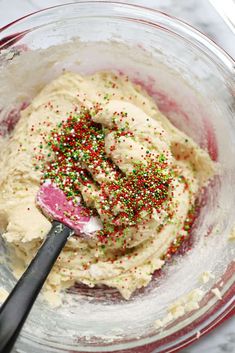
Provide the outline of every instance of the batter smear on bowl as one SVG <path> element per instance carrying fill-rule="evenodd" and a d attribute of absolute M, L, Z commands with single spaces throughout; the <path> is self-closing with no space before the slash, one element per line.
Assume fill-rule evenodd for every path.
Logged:
<path fill-rule="evenodd" d="M 103 284 L 118 289 L 125 299 L 129 299 L 136 289 L 147 286 L 156 270 L 160 269 L 171 255 L 189 235 L 195 208 L 195 201 L 200 190 L 215 173 L 215 165 L 207 152 L 203 150 L 189 137 L 172 125 L 168 119 L 159 111 L 155 103 L 140 86 L 134 84 L 125 76 L 118 76 L 112 73 L 101 72 L 90 76 L 83 77 L 74 73 L 66 73 L 47 85 L 21 114 L 21 117 L 8 141 L 4 145 L 0 162 L 2 173 L 0 179 L 0 218 L 6 244 L 19 261 L 12 263 L 17 277 L 21 274 L 37 250 L 50 228 L 50 221 L 36 205 L 36 196 L 41 183 L 50 183 L 60 189 L 75 206 L 81 203 L 84 208 L 84 219 L 98 216 L 102 224 L 102 228 L 91 235 L 78 234 L 70 239 L 57 261 L 45 285 L 45 291 L 58 292 L 62 289 L 71 287 L 76 283 L 82 283 L 92 287 Z M 66 217 L 74 217 L 71 211 Z"/>

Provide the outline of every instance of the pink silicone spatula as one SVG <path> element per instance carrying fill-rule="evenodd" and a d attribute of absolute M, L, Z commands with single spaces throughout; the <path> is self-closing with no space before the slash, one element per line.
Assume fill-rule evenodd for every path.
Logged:
<path fill-rule="evenodd" d="M 101 229 L 102 225 L 98 217 L 91 217 L 87 216 L 86 208 L 80 204 L 78 199 L 76 206 L 72 201 L 68 201 L 64 193 L 52 183 L 48 181 L 42 185 L 37 195 L 36 200 L 37 204 L 41 209 L 45 215 L 52 219 L 52 227 L 44 241 L 38 252 L 0 309 L 0 353 L 9 353 L 13 346 L 38 294 L 44 283 L 52 267 L 64 246 L 67 240 L 71 235 L 76 234 L 83 237 L 92 237 L 96 231 Z"/>

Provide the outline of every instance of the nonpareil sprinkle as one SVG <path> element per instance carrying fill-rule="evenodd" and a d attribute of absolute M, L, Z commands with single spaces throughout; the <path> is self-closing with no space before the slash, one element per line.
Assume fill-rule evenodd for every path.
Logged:
<path fill-rule="evenodd" d="M 151 217 L 152 213 L 161 208 L 168 197 L 172 176 L 165 157 L 161 154 L 158 159 L 153 160 L 149 151 L 147 151 L 145 163 L 133 163 L 133 168 L 132 172 L 126 175 L 119 169 L 107 155 L 105 151 L 105 130 L 102 125 L 94 122 L 91 118 L 102 109 L 97 103 L 92 109 L 81 109 L 80 113 L 76 112 L 70 115 L 53 129 L 47 139 L 45 139 L 44 144 L 40 144 L 40 150 L 46 143 L 47 155 L 51 159 L 42 164 L 43 173 L 42 182 L 49 179 L 59 187 L 65 194 L 68 198 L 76 202 L 77 198 L 81 196 L 80 191 L 83 186 L 92 188 L 93 184 L 99 191 L 99 207 L 98 211 L 104 220 L 103 228 L 98 235 L 102 239 L 117 234 L 123 234 L 124 227 L 139 224 L 144 219 Z M 121 136 L 133 137 L 133 132 L 120 129 L 114 124 L 113 130 L 117 138 Z M 105 181 L 98 184 L 96 176 L 102 173 L 106 176 Z M 89 209 L 90 214 L 94 214 L 97 210 Z M 127 118 L 127 113 L 122 114 L 123 119 Z M 39 154 L 38 159 L 42 163 L 42 159 Z"/>

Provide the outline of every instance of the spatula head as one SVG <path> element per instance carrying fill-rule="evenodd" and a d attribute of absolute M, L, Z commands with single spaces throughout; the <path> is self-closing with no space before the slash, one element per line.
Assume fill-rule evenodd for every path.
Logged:
<path fill-rule="evenodd" d="M 89 237 L 94 236 L 94 233 L 102 228 L 101 220 L 97 217 L 92 216 L 88 216 L 88 211 L 85 207 L 81 205 L 79 197 L 75 204 L 72 200 L 68 200 L 64 192 L 55 185 L 49 181 L 47 181 L 42 184 L 36 198 L 36 202 L 42 211 L 47 217 L 51 219 L 56 220 L 68 226 L 74 230 L 75 234 L 85 237 Z"/>

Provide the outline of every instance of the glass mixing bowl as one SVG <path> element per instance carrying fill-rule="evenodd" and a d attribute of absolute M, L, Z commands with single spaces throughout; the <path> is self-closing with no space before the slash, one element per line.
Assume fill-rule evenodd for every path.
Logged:
<path fill-rule="evenodd" d="M 71 70 L 85 74 L 101 70 L 112 70 L 129 76 L 134 82 L 141 84 L 156 101 L 162 111 L 174 124 L 185 132 L 210 153 L 211 157 L 218 162 L 218 175 L 204 191 L 202 206 L 193 230 L 193 248 L 183 256 L 175 257 L 173 262 L 165 267 L 162 276 L 155 276 L 150 285 L 133 296 L 130 301 L 121 300 L 114 290 L 106 288 L 89 289 L 81 286 L 65 294 L 62 307 L 53 308 L 39 296 L 23 329 L 15 348 L 17 352 L 124 352 L 129 353 L 172 352 L 185 346 L 210 330 L 234 312 L 234 286 L 235 280 L 234 241 L 228 239 L 234 224 L 235 195 L 234 191 L 235 175 L 234 64 L 228 55 L 207 38 L 189 26 L 176 19 L 151 9 L 119 3 L 99 1 L 85 1 L 50 8 L 27 16 L 2 28 L 0 40 L 0 98 L 1 134 L 5 135 L 10 132 L 19 116 L 19 110 L 26 106 L 38 91 L 49 81 L 65 70 Z M 173 320 L 161 328 L 157 327 L 156 320 L 164 318 L 171 303 L 199 286 L 204 293 L 198 307 Z M 6 263 L 1 261 L 0 286 L 9 291 L 15 283 L 15 279 Z M 203 271 L 212 271 L 215 277 L 202 284 L 198 279 Z M 222 300 L 211 292 L 213 287 L 219 288 Z M 1 258 L 6 257 L 6 250 L 2 241 L 1 246 Z"/>

